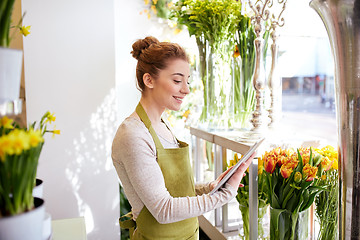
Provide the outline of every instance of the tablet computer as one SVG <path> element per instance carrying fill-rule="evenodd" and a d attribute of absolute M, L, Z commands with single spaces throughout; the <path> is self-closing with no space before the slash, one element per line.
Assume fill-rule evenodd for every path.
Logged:
<path fill-rule="evenodd" d="M 219 183 L 210 193 L 211 194 L 215 193 L 218 189 L 222 187 L 228 180 L 236 171 L 241 164 L 247 160 L 248 160 L 258 147 L 262 144 L 265 139 L 266 138 L 261 138 L 263 139 L 258 140 L 248 151 L 236 164 L 222 179 Z"/>

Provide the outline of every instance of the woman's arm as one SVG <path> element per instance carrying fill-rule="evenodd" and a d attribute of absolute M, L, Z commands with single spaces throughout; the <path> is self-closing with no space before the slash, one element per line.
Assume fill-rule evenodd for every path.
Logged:
<path fill-rule="evenodd" d="M 131 192 L 132 189 L 135 194 L 131 198 L 139 198 L 159 223 L 168 223 L 180 221 L 189 218 L 198 216 L 221 206 L 231 200 L 237 193 L 237 189 L 231 185 L 227 184 L 217 192 L 211 195 L 205 194 L 194 197 L 183 197 L 175 198 L 170 195 L 166 188 L 163 176 L 160 168 L 156 160 L 156 149 L 148 130 L 143 126 L 131 126 L 123 126 L 118 133 L 114 140 L 113 151 L 113 157 L 114 165 L 116 166 L 115 162 L 121 162 L 125 170 L 130 183 L 127 187 L 124 184 L 125 191 Z M 131 203 L 130 195 L 128 197 Z M 131 190 L 126 188 L 132 188 Z"/>

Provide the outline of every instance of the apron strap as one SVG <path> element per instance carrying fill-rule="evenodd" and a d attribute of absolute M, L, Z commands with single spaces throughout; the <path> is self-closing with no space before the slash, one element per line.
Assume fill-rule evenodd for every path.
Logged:
<path fill-rule="evenodd" d="M 132 212 L 130 212 L 124 215 L 119 218 L 119 222 L 120 228 L 125 229 L 129 229 L 129 234 L 131 240 L 133 235 L 133 234 L 136 227 L 136 223 L 133 219 L 133 217 Z"/>
<path fill-rule="evenodd" d="M 146 113 L 140 102 L 139 102 L 136 108 L 136 112 L 140 118 L 141 120 L 145 125 L 148 129 L 154 141 L 157 150 L 158 149 L 163 149 L 163 147 L 155 131 L 151 125 L 151 122 Z"/>

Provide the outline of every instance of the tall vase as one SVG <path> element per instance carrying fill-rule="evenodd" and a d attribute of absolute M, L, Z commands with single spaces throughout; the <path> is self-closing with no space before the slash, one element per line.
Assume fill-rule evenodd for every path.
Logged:
<path fill-rule="evenodd" d="M 270 207 L 270 240 L 308 240 L 309 218 L 309 211 L 308 209 L 299 213 L 293 213 L 285 209 L 274 209 Z"/>
<path fill-rule="evenodd" d="M 339 229 L 339 239 L 360 239 L 360 147 L 359 143 L 360 139 L 360 40 L 360 0 L 312 0 L 310 6 L 318 13 L 325 25 L 330 41 L 335 64 L 335 76 L 336 108 L 338 129 L 339 159 Z"/>
<path fill-rule="evenodd" d="M 241 238 L 245 240 L 249 240 L 250 238 L 250 231 L 249 212 L 249 205 L 245 206 L 240 204 L 239 208 L 241 212 L 243 225 L 242 230 L 240 230 L 240 234 Z M 269 205 L 264 205 L 266 206 L 259 206 L 258 211 L 258 234 L 257 239 L 261 240 L 262 239 L 267 239 L 267 235 L 264 228 L 265 224 L 264 223 L 264 217 L 269 208 L 268 209 Z"/>
<path fill-rule="evenodd" d="M 250 129 L 252 125 L 250 121 L 253 112 L 255 107 L 255 92 L 254 88 L 252 84 L 252 75 L 254 67 L 254 63 L 249 61 L 248 59 L 241 59 L 241 57 L 237 57 L 233 59 L 233 67 L 232 71 L 234 91 L 234 127 L 238 129 Z"/>
<path fill-rule="evenodd" d="M 197 38 L 197 42 L 199 50 L 200 60 L 200 75 L 203 85 L 204 103 L 201 116 L 200 117 L 200 121 L 203 127 L 216 130 L 225 130 L 232 127 L 233 123 L 233 90 L 231 72 L 231 63 L 232 59 L 231 52 L 232 52 L 229 48 L 231 44 L 229 42 L 211 43 L 203 38 Z"/>

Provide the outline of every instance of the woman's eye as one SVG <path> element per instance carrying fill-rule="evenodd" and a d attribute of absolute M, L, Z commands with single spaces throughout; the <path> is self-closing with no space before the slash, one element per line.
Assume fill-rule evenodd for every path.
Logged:
<path fill-rule="evenodd" d="M 172 80 L 176 83 L 181 83 L 181 81 L 179 80 Z"/>

